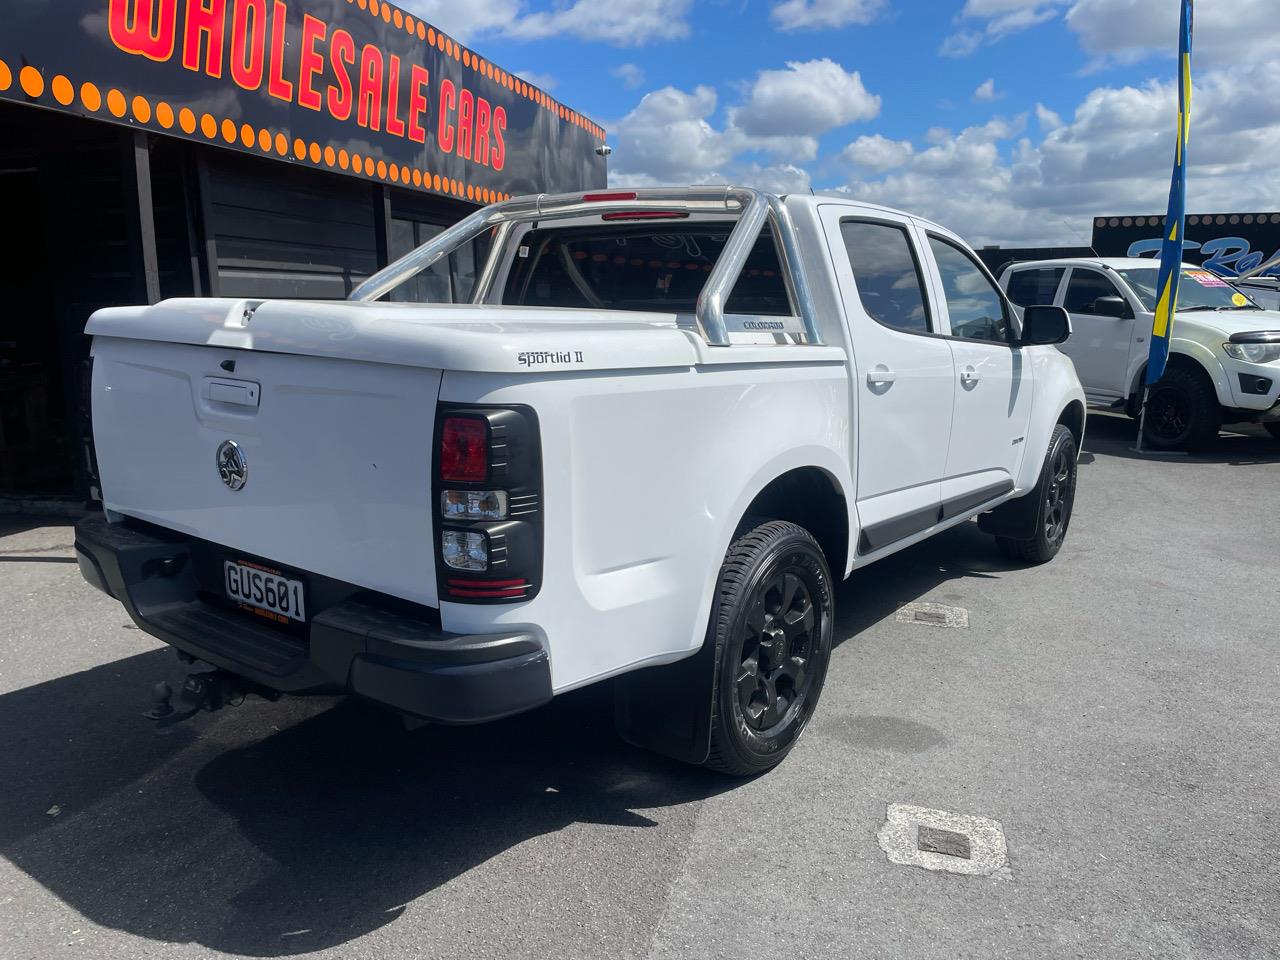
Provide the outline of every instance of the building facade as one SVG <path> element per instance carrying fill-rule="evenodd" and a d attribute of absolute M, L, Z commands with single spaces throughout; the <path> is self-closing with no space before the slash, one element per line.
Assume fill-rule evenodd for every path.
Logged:
<path fill-rule="evenodd" d="M 514 195 L 591 189 L 605 186 L 604 131 L 595 122 L 396 6 L 375 0 L 62 0 L 7 9 L 0 44 L 0 198 L 7 226 L 0 244 L 10 277 L 9 309 L 0 314 L 0 495 L 92 492 L 92 462 L 87 419 L 87 317 L 97 307 L 183 296 L 343 298 L 364 278 L 480 205 Z M 475 257 L 457 255 L 418 280 L 410 294 L 435 300 L 465 298 Z"/>

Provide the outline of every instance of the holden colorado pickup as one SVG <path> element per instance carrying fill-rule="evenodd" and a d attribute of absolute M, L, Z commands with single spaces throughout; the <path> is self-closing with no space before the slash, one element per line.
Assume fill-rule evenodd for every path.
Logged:
<path fill-rule="evenodd" d="M 152 716 L 164 724 L 240 696 L 348 692 L 397 710 L 413 722 L 478 723 L 536 707 L 567 691 L 614 677 L 616 725 L 628 741 L 736 775 L 765 771 L 785 757 L 816 708 L 831 652 L 836 584 L 856 569 L 975 516 L 1015 559 L 1043 563 L 1059 551 L 1071 517 L 1086 401 L 1070 361 L 1055 348 L 1071 331 L 1062 307 L 1030 307 L 1020 317 L 972 251 L 953 233 L 911 215 L 831 196 L 776 196 L 741 188 L 695 187 L 516 198 L 480 210 L 362 283 L 345 302 L 191 299 L 96 311 L 86 328 L 93 338 L 92 417 L 105 514 L 77 526 L 76 546 L 83 577 L 121 602 L 142 629 L 213 669 L 190 675 L 176 704 L 161 684 Z M 464 247 L 485 252 L 466 303 L 413 303 L 413 277 Z"/>
<path fill-rule="evenodd" d="M 1149 391 L 1143 429 L 1144 441 L 1154 449 L 1195 449 L 1215 440 L 1223 423 L 1258 422 L 1275 438 L 1280 440 L 1280 312 L 1263 309 L 1247 292 L 1204 268 L 1183 264 L 1166 373 Z M 1136 418 L 1139 414 L 1156 301 L 1158 262 L 1147 258 L 1083 258 L 1015 263 L 1003 269 L 1000 280 L 1015 305 L 1058 304 L 1068 311 L 1074 333 L 1062 350 L 1073 360 L 1089 402 L 1123 408 Z"/>

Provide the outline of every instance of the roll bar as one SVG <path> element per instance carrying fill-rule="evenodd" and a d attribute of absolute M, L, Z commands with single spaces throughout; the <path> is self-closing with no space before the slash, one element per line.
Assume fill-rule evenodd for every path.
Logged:
<path fill-rule="evenodd" d="M 695 317 L 704 339 L 711 346 L 730 346 L 724 315 L 725 304 L 766 221 L 771 227 L 777 240 L 780 263 L 790 300 L 802 323 L 808 344 L 821 344 L 811 290 L 806 279 L 795 229 L 786 207 L 778 196 L 745 187 L 705 187 L 602 190 L 584 193 L 517 197 L 480 209 L 365 280 L 347 298 L 354 301 L 374 301 L 492 228 L 497 230 L 469 301 L 480 304 L 488 297 L 498 271 L 506 242 L 513 225 L 612 213 L 655 211 L 737 214 L 738 219 L 696 302 Z"/>

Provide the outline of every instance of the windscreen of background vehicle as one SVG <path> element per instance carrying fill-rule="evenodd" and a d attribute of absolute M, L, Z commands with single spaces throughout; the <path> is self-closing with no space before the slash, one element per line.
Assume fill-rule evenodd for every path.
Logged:
<path fill-rule="evenodd" d="M 1237 289 L 1218 276 L 1207 270 L 1183 269 L 1178 288 L 1177 310 L 1262 309 Z M 1148 312 L 1154 312 L 1157 298 L 1158 267 L 1137 268 L 1121 269 L 1116 271 L 1128 284 L 1141 301 Z"/>
<path fill-rule="evenodd" d="M 523 238 L 502 302 L 511 305 L 597 308 L 601 309 L 693 313 L 698 297 L 733 228 L 733 223 L 704 223 L 587 227 L 533 230 Z M 771 230 L 765 229 L 756 243 L 725 306 L 725 313 L 786 316 L 792 313 Z"/>

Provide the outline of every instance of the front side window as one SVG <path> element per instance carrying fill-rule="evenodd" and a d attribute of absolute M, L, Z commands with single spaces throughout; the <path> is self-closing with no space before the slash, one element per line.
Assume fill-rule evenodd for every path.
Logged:
<path fill-rule="evenodd" d="M 1009 340 L 1009 323 L 1003 300 L 998 290 L 972 258 L 958 247 L 938 237 L 930 236 L 929 243 L 940 273 L 949 314 L 952 335 L 963 338 L 1008 344 Z"/>
<path fill-rule="evenodd" d="M 1070 313 L 1085 314 L 1096 314 L 1095 303 L 1099 298 L 1120 296 L 1118 290 L 1110 279 L 1097 271 L 1075 268 L 1068 284 L 1063 307 Z"/>
<path fill-rule="evenodd" d="M 931 323 L 926 304 L 923 281 L 905 229 L 895 225 L 869 221 L 841 220 L 841 231 L 863 309 L 882 325 L 907 332 L 924 333 L 931 331 Z"/>
<path fill-rule="evenodd" d="M 1012 302 L 1022 307 L 1034 305 L 1052 305 L 1059 285 L 1065 271 L 1063 267 L 1055 268 L 1029 268 L 1016 270 L 1011 274 L 1006 291 L 1009 298 Z"/>

